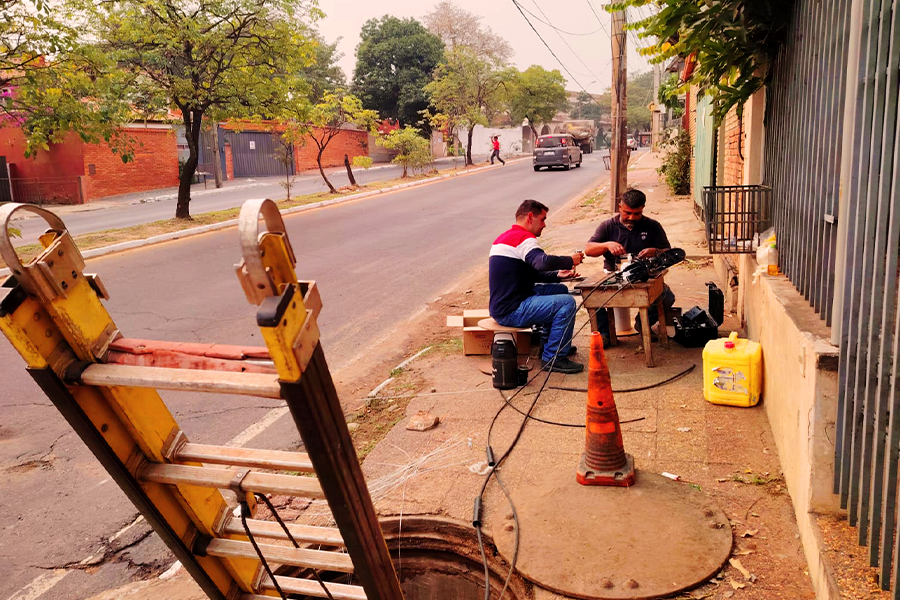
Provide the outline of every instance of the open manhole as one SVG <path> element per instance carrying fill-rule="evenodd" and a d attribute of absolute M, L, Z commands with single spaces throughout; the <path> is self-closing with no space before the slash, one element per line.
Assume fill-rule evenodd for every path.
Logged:
<path fill-rule="evenodd" d="M 438 517 L 412 517 L 381 519 L 382 527 L 401 585 L 405 600 L 480 599 L 484 597 L 484 567 L 474 531 L 470 525 Z M 509 564 L 499 554 L 489 537 L 485 537 L 485 547 L 491 583 L 491 599 L 498 599 L 509 571 Z M 503 596 L 503 600 L 532 600 L 531 584 L 514 573 Z M 344 573 L 319 572 L 325 581 L 359 584 L 352 577 Z M 305 573 L 292 570 L 283 574 L 306 577 Z M 311 597 L 296 596 L 305 600 L 315 600 Z"/>

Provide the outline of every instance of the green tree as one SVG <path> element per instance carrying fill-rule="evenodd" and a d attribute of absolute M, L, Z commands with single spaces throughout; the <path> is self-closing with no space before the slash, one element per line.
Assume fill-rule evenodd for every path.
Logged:
<path fill-rule="evenodd" d="M 571 119 L 589 119 L 594 121 L 596 126 L 599 127 L 601 118 L 605 114 L 609 114 L 608 110 L 604 111 L 600 104 L 595 100 L 592 95 L 586 92 L 581 92 L 572 106 L 570 113 Z"/>
<path fill-rule="evenodd" d="M 131 108 L 123 96 L 127 77 L 107 69 L 108 57 L 94 45 L 80 43 L 75 18 L 66 5 L 52 7 L 41 0 L 0 0 L 0 126 L 19 126 L 26 139 L 25 157 L 32 156 L 40 149 L 48 150 L 51 143 L 62 141 L 69 132 L 76 132 L 86 142 L 93 143 L 104 140 L 127 161 L 132 151 L 130 138 L 117 127 L 131 116 Z"/>
<path fill-rule="evenodd" d="M 300 75 L 310 87 L 309 97 L 313 103 L 321 102 L 326 92 L 332 92 L 338 89 L 346 88 L 346 77 L 338 62 L 344 55 L 336 50 L 341 38 L 332 43 L 327 42 L 316 32 L 312 34 L 314 43 L 314 62 L 302 67 L 299 72 Z"/>
<path fill-rule="evenodd" d="M 527 118 L 533 133 L 537 137 L 536 124 L 551 121 L 556 114 L 567 107 L 567 95 L 565 91 L 565 79 L 558 70 L 549 71 L 537 65 L 533 65 L 513 78 L 507 87 L 508 107 L 511 120 L 515 123 L 520 123 Z"/>
<path fill-rule="evenodd" d="M 284 65 L 300 67 L 313 63 L 313 48 L 306 23 L 321 15 L 310 0 L 278 0 L 267 2 L 252 0 L 208 0 L 198 3 L 191 0 L 124 0 L 96 3 L 91 0 L 72 0 L 81 2 L 86 15 L 86 34 L 94 38 L 118 66 L 134 76 L 134 88 L 150 97 L 165 98 L 180 112 L 190 153 L 181 175 L 175 218 L 190 219 L 190 187 L 199 159 L 199 142 L 203 118 L 218 121 L 236 117 L 273 114 L 286 99 L 300 90 L 308 91 Z"/>
<path fill-rule="evenodd" d="M 325 174 L 322 164 L 323 153 L 332 140 L 349 124 L 374 133 L 378 114 L 374 111 L 364 108 L 359 98 L 340 89 L 333 92 L 325 92 L 321 102 L 310 105 L 302 99 L 286 105 L 281 114 L 285 125 L 283 137 L 296 146 L 310 140 L 315 144 L 317 151 L 316 161 L 321 175 L 332 194 L 338 192 Z"/>
<path fill-rule="evenodd" d="M 402 178 L 407 178 L 409 169 L 422 169 L 433 163 L 429 141 L 421 135 L 420 131 L 409 126 L 395 130 L 377 140 L 377 144 L 390 150 L 399 152 L 392 161 L 395 164 L 399 164 L 403 166 Z"/>
<path fill-rule="evenodd" d="M 627 84 L 627 107 L 626 111 L 628 130 L 632 131 L 636 129 L 645 130 L 650 129 L 651 119 L 649 105 L 653 100 L 652 70 L 647 72 L 630 75 Z M 596 100 L 600 114 L 611 114 L 611 92 L 607 91 Z"/>
<path fill-rule="evenodd" d="M 663 62 L 676 55 L 696 60 L 697 65 L 686 84 L 697 85 L 702 93 L 711 95 L 713 103 L 713 115 L 719 123 L 733 106 L 741 113 L 744 103 L 764 85 L 778 49 L 783 41 L 790 18 L 794 0 L 680 0 L 627 0 L 606 6 L 609 11 L 623 10 L 627 7 L 638 7 L 652 3 L 656 9 L 650 17 L 630 24 L 629 28 L 637 30 L 642 38 L 655 38 L 656 42 L 639 51 L 654 63 Z"/>
<path fill-rule="evenodd" d="M 382 18 L 369 20 L 362 27 L 360 43 L 357 47 L 357 61 L 351 89 L 362 101 L 367 108 L 375 110 L 384 118 L 398 119 L 402 124 L 416 124 L 420 119 L 420 112 L 428 107 L 428 98 L 422 88 L 430 81 L 433 71 L 443 57 L 444 46 L 440 39 L 413 18 L 401 19 L 387 15 Z"/>
<path fill-rule="evenodd" d="M 475 55 L 472 50 L 464 46 L 459 46 L 447 51 L 445 59 L 435 70 L 433 80 L 424 87 L 432 103 L 446 122 L 449 129 L 455 132 L 460 127 L 467 127 L 466 165 L 473 164 L 471 153 L 473 133 L 475 125 L 487 125 L 491 119 L 505 109 L 505 95 L 504 86 L 515 76 L 510 69 L 498 69 L 488 61 Z"/>
<path fill-rule="evenodd" d="M 650 103 L 655 102 L 653 94 L 653 79 L 652 70 L 641 73 L 637 73 L 629 77 L 627 85 L 627 121 L 629 130 L 649 130 L 651 125 L 651 112 L 649 108 Z"/>
<path fill-rule="evenodd" d="M 664 105 L 669 109 L 683 108 L 684 104 L 680 97 L 685 93 L 685 86 L 681 83 L 679 74 L 673 73 L 661 83 L 658 95 L 658 101 Z"/>

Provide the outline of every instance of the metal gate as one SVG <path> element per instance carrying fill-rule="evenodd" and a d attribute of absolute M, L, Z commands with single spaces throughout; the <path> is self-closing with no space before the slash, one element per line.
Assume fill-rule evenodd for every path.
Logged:
<path fill-rule="evenodd" d="M 0 157 L 0 203 L 6 202 L 10 202 L 13 200 L 8 169 L 5 155 Z"/>
<path fill-rule="evenodd" d="M 208 172 L 213 172 L 215 160 L 214 142 L 215 140 L 212 130 L 201 130 L 199 145 L 199 159 L 198 170 Z M 224 132 L 220 126 L 218 132 L 219 149 L 220 171 L 223 179 L 227 179 L 227 173 L 226 160 L 224 146 L 225 141 Z"/>
<path fill-rule="evenodd" d="M 275 176 L 284 176 L 287 168 L 294 175 L 293 160 L 287 166 L 278 159 L 278 149 L 280 144 L 275 133 L 244 131 L 242 132 L 229 132 L 227 136 L 231 144 L 234 172 L 234 177 Z"/>

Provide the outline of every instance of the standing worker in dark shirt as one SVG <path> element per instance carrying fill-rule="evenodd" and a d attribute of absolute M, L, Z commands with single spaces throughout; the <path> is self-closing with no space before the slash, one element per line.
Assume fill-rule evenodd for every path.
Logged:
<path fill-rule="evenodd" d="M 645 194 L 637 189 L 629 189 L 623 194 L 619 210 L 619 214 L 601 223 L 587 244 L 584 251 L 587 256 L 598 257 L 602 255 L 605 259 L 605 269 L 610 272 L 617 271 L 619 261 L 628 254 L 640 258 L 650 258 L 662 251 L 670 249 L 670 244 L 663 228 L 659 222 L 643 215 L 646 199 Z M 604 343 L 609 343 L 609 328 L 606 310 L 596 311 L 598 330 L 603 337 Z M 674 304 L 675 297 L 670 288 L 666 285 L 662 294 L 664 306 L 668 312 Z M 657 311 L 649 311 L 649 321 L 651 326 L 658 321 Z M 638 318 L 634 327 L 640 332 L 641 326 Z"/>
<path fill-rule="evenodd" d="M 492 153 L 490 159 L 491 164 L 494 164 L 494 158 L 497 158 L 501 163 L 505 165 L 505 161 L 500 157 L 500 149 L 499 136 L 492 136 L 491 140 L 492 142 Z"/>
<path fill-rule="evenodd" d="M 548 255 L 538 246 L 537 239 L 545 227 L 548 208 L 537 200 L 524 200 L 517 210 L 515 224 L 495 240 L 489 255 L 490 314 L 501 326 L 521 328 L 540 324 L 550 330 L 542 354 L 542 369 L 565 373 L 579 373 L 585 366 L 567 358 L 576 351 L 571 344 L 574 326 L 575 301 L 564 284 L 559 283 L 560 279 L 576 275 L 574 268 L 584 260 L 581 253 L 565 256 Z"/>

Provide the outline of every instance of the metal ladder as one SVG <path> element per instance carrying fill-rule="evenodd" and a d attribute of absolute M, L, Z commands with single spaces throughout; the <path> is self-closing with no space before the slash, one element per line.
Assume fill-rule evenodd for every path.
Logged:
<path fill-rule="evenodd" d="M 284 593 L 349 600 L 403 600 L 400 588 L 319 340 L 316 318 L 322 304 L 314 281 L 298 281 L 294 268 L 296 261 L 280 213 L 273 201 L 250 201 L 241 208 L 239 226 L 242 259 L 236 270 L 248 300 L 257 307 L 257 322 L 267 347 L 256 354 L 269 357 L 275 368 L 225 371 L 234 358 L 191 359 L 192 369 L 114 363 L 109 357 L 128 344 L 101 302 L 109 296 L 97 275 L 83 273 L 84 261 L 61 219 L 45 209 L 29 205 L 10 204 L 0 207 L 0 255 L 13 272 L 0 286 L 0 328 L 26 362 L 29 373 L 207 595 L 214 600 L 260 600 L 279 596 L 278 586 Z M 285 399 L 299 431 L 307 453 L 244 449 L 190 443 L 157 392 L 161 389 L 225 393 Z M 256 494 L 281 494 L 327 501 L 337 528 L 290 524 L 286 528 L 297 542 L 331 548 L 323 550 L 283 545 L 288 536 L 275 522 L 256 519 Z M 230 506 L 220 490 L 232 490 L 250 513 L 245 521 L 267 563 L 297 567 L 305 570 L 354 573 L 358 586 L 267 574 L 234 506 Z M 51 226 L 40 239 L 45 250 L 23 266 L 7 233 L 12 215 L 20 211 L 34 212 Z M 259 233 L 260 218 L 266 229 Z"/>

